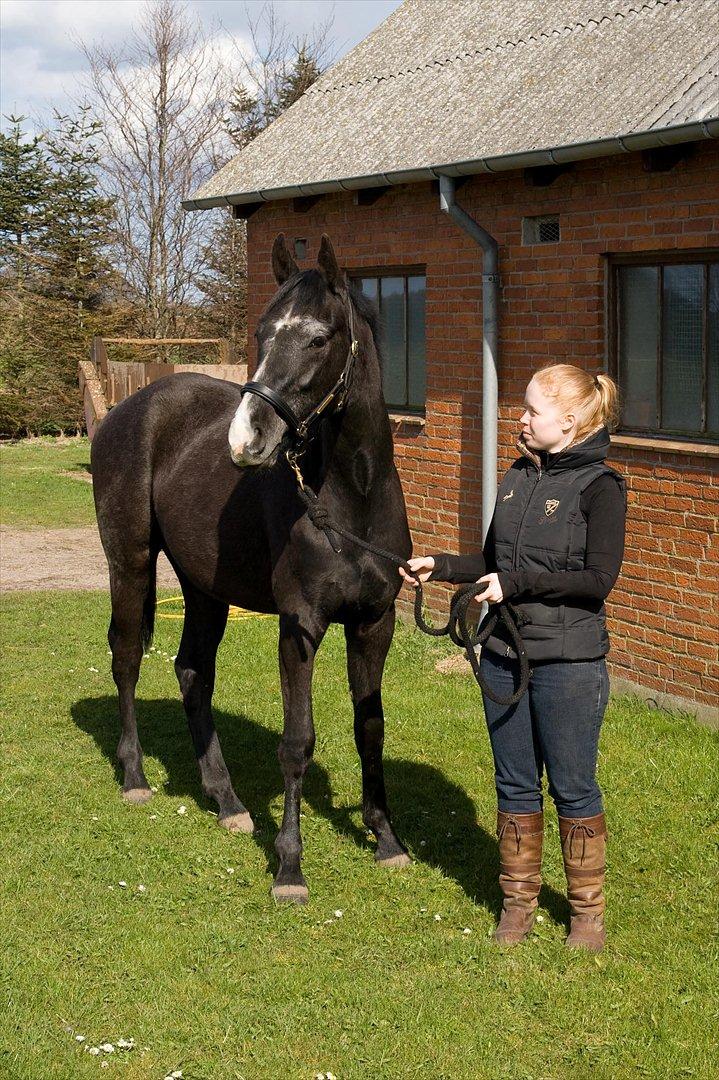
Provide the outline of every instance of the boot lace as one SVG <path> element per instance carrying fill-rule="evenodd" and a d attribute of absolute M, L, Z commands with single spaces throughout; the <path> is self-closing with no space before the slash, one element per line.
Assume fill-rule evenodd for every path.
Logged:
<path fill-rule="evenodd" d="M 518 855 L 520 851 L 521 835 L 520 825 L 512 815 L 502 824 L 498 834 L 498 841 L 501 842 L 505 832 L 510 826 L 514 828 Z"/>
<path fill-rule="evenodd" d="M 582 843 L 582 849 L 580 859 L 580 867 L 583 863 L 585 855 L 587 838 L 591 838 L 595 836 L 595 829 L 583 822 L 578 820 L 573 822 L 568 834 L 565 842 L 568 846 L 570 859 L 574 859 L 573 846 L 574 839 L 581 835 Z"/>

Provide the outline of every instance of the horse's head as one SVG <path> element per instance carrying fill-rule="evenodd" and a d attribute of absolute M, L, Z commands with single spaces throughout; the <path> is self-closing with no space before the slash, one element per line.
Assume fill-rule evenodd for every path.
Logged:
<path fill-rule="evenodd" d="M 288 405 L 299 421 L 311 414 L 336 383 L 345 366 L 351 342 L 349 319 L 349 288 L 346 276 L 338 264 L 329 238 L 323 234 L 316 268 L 301 272 L 287 248 L 284 235 L 280 233 L 273 245 L 272 266 L 279 288 L 260 318 L 255 332 L 259 361 L 253 381 L 268 387 Z M 228 436 L 232 460 L 239 466 L 272 464 L 288 425 L 269 402 L 256 394 L 246 392 L 231 422 Z"/>

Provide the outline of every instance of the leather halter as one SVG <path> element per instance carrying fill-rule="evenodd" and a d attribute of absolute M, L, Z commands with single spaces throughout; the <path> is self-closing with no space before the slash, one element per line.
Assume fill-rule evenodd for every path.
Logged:
<path fill-rule="evenodd" d="M 251 381 L 244 384 L 241 388 L 241 394 L 250 393 L 266 401 L 287 425 L 293 439 L 293 449 L 286 452 L 289 462 L 296 471 L 296 459 L 303 454 L 307 444 L 312 437 L 312 429 L 326 409 L 334 402 L 335 410 L 343 409 L 351 384 L 354 364 L 359 351 L 359 343 L 354 334 L 354 322 L 351 298 L 347 292 L 347 310 L 350 339 L 350 346 L 343 370 L 333 387 L 316 407 L 304 420 L 300 421 L 294 411 L 281 395 L 263 383 Z"/>

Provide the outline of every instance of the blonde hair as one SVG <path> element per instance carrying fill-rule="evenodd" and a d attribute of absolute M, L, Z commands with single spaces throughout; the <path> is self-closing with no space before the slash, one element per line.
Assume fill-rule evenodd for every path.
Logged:
<path fill-rule="evenodd" d="M 612 378 L 603 372 L 593 375 L 574 365 L 563 363 L 553 364 L 549 363 L 535 372 L 533 379 L 539 386 L 543 394 L 564 414 L 573 413 L 577 420 L 577 429 L 570 446 L 582 441 L 605 425 L 612 431 L 618 426 L 620 405 L 618 386 Z"/>

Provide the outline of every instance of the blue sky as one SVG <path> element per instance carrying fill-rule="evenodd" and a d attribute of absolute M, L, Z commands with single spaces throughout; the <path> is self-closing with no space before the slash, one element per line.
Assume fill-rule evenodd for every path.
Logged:
<path fill-rule="evenodd" d="M 52 116 L 53 106 L 61 111 L 76 97 L 85 69 L 84 59 L 77 42 L 79 38 L 89 44 L 100 40 L 119 48 L 144 5 L 145 0 L 0 0 L 0 103 L 3 116 L 11 113 L 29 116 L 41 124 Z M 401 4 L 400 0 L 277 0 L 274 7 L 293 35 L 301 36 L 334 11 L 333 35 L 337 59 L 361 40 Z M 240 40 L 247 39 L 246 7 L 256 17 L 263 5 L 261 0 L 187 0 L 186 6 L 197 13 L 207 31 L 223 36 L 223 30 Z"/>

